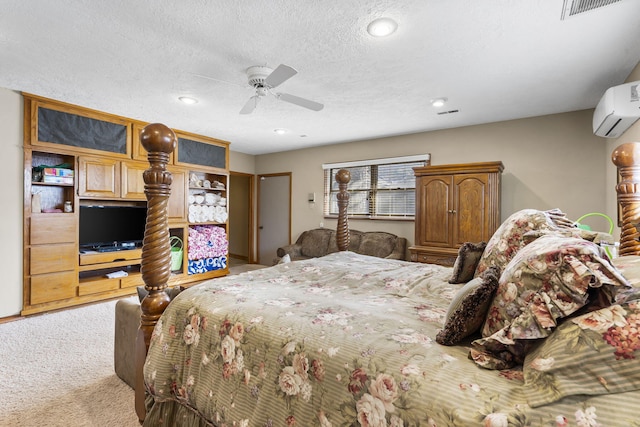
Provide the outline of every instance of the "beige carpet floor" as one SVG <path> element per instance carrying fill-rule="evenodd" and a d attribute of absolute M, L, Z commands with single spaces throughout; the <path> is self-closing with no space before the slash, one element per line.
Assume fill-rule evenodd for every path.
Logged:
<path fill-rule="evenodd" d="M 0 426 L 49 427 L 140 427 L 135 413 L 133 390 L 116 376 L 113 363 L 115 308 L 115 300 L 47 314 L 38 315 L 0 324 Z M 265 267 L 257 264 L 239 264 L 230 268 L 230 275 Z"/>
<path fill-rule="evenodd" d="M 53 313 L 34 316 L 7 323 L 0 324 L 0 426 L 51 427 L 84 427 L 103 426 L 134 427 L 139 425 L 134 408 L 134 391 L 115 375 L 113 367 L 114 317 L 115 300 Z"/>

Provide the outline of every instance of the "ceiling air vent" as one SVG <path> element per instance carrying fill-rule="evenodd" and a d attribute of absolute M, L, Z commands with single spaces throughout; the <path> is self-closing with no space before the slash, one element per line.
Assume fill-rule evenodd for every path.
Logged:
<path fill-rule="evenodd" d="M 620 0 L 564 0 L 563 8 L 561 18 L 562 21 L 572 16 L 605 6 L 622 1 Z"/>
<path fill-rule="evenodd" d="M 455 110 L 443 111 L 436 113 L 439 115 L 443 115 L 457 113 L 460 111 L 456 109 Z"/>

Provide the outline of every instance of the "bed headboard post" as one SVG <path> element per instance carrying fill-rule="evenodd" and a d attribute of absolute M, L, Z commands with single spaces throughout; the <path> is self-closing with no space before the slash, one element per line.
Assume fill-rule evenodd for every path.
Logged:
<path fill-rule="evenodd" d="M 339 185 L 339 192 L 337 195 L 338 211 L 338 222 L 336 232 L 336 238 L 337 246 L 340 251 L 345 251 L 349 248 L 350 240 L 350 236 L 348 224 L 348 217 L 347 212 L 349 201 L 349 194 L 347 191 L 347 186 L 351 178 L 349 170 L 344 169 L 340 169 L 336 174 L 335 178 Z"/>
<path fill-rule="evenodd" d="M 170 153 L 176 148 L 177 140 L 174 132 L 164 124 L 154 123 L 144 127 L 140 136 L 141 143 L 148 153 L 149 169 L 145 170 L 143 176 L 145 184 L 144 190 L 147 200 L 147 217 L 142 250 L 141 271 L 143 280 L 148 294 L 141 303 L 142 314 L 140 327 L 144 334 L 145 346 L 149 346 L 150 338 L 157 321 L 169 302 L 169 298 L 165 291 L 171 273 L 170 268 L 171 259 L 167 211 L 167 206 L 172 180 L 172 174 L 166 169 Z"/>
<path fill-rule="evenodd" d="M 612 160 L 618 169 L 618 176 L 619 180 L 616 186 L 617 198 L 618 204 L 621 209 L 621 219 L 622 225 L 620 247 L 620 255 L 640 255 L 640 142 L 631 142 L 622 144 L 615 149 L 612 154 Z"/>

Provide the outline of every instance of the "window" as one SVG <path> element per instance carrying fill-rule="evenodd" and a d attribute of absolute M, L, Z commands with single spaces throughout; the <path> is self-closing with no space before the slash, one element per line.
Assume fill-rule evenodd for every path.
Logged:
<path fill-rule="evenodd" d="M 387 219 L 391 218 L 406 219 L 413 219 L 415 212 L 415 178 L 413 168 L 429 164 L 430 155 L 424 155 L 329 164 L 323 165 L 324 172 L 324 216 L 338 216 L 337 195 L 339 191 L 339 185 L 334 178 L 339 169 L 347 169 L 351 175 L 351 179 L 347 187 L 349 194 L 348 216 L 352 218 Z"/>

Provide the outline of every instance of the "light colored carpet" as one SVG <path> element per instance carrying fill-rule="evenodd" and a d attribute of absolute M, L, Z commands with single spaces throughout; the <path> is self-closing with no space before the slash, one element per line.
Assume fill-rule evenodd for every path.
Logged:
<path fill-rule="evenodd" d="M 134 391 L 115 375 L 113 362 L 114 354 L 115 301 L 100 303 L 21 319 L 11 322 L 0 324 L 0 426 L 49 427 L 140 427 L 134 408 Z M 229 274 L 236 274 L 265 267 L 256 263 L 233 266 Z"/>
<path fill-rule="evenodd" d="M 0 324 L 0 426 L 95 427 L 108 426 L 139 427 L 134 407 L 134 391 L 115 375 L 113 365 L 115 300 L 53 313 L 40 315 Z"/>

